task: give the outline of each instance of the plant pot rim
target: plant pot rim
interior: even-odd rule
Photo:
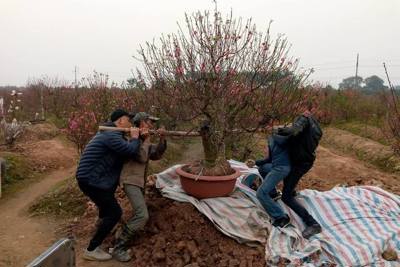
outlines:
[[[189,173],[183,170],[182,168],[189,165],[190,164],[184,164],[176,169],[177,174],[181,176],[195,180],[210,181],[227,181],[237,179],[241,174],[240,170],[232,167],[235,171],[233,174],[221,176],[209,176],[197,175]]]

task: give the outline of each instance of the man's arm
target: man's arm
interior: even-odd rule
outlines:
[[[150,151],[150,155],[149,156],[151,160],[157,160],[161,159],[162,155],[163,155],[167,148],[167,141],[163,138],[162,137],[157,145],[151,145]]]
[[[159,142],[157,145],[151,145],[149,154],[150,152],[149,158],[152,160],[157,160],[161,159],[162,155],[163,155],[167,148],[167,142],[165,138],[165,129],[164,127],[160,127],[157,131],[158,136],[160,137]]]
[[[272,162],[271,161],[271,160],[268,156],[268,158],[256,160],[255,163],[256,166],[260,167],[265,164],[268,163]]]
[[[106,142],[107,146],[121,156],[136,157],[140,147],[140,143],[139,139],[135,138],[128,141],[124,140],[121,135],[117,134],[110,134],[108,138],[108,142]]]
[[[280,135],[287,136],[295,136],[302,132],[304,129],[305,128],[308,126],[309,122],[308,118],[302,115],[303,116],[298,117],[294,123],[289,127],[279,128],[277,133]]]

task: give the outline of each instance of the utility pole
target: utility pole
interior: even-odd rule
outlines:
[[[41,109],[41,120],[44,121],[45,119],[44,101],[44,97],[43,93],[44,95],[43,89],[44,91],[44,86],[45,86],[43,82],[40,86],[40,90],[41,96],[40,95]]]
[[[358,89],[358,70],[359,58],[359,54],[357,53],[356,67],[355,80],[355,89]]]
[[[75,66],[74,72],[75,76],[75,80],[74,85],[75,83],[75,88],[79,87],[78,86],[77,81],[77,66]]]

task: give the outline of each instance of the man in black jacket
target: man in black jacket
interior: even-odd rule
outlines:
[[[100,248],[102,242],[118,222],[122,214],[122,211],[114,195],[116,189],[118,185],[122,168],[124,162],[124,158],[132,158],[136,157],[140,147],[139,132],[139,128],[133,128],[130,121],[131,115],[124,110],[118,109],[111,114],[111,122],[107,123],[107,126],[116,127],[131,128],[130,134],[132,139],[128,142],[124,137],[122,132],[112,131],[106,131],[98,132],[85,147],[80,159],[76,174],[77,181],[81,191],[91,199],[95,203],[99,210],[99,222],[97,230],[84,253],[83,257],[88,260],[95,260],[102,261],[112,259],[111,255]]]
[[[322,136],[322,131],[316,119],[312,115],[308,109],[302,115],[295,119],[291,127],[285,127],[278,130],[279,134],[290,136],[289,145],[289,151],[291,163],[291,170],[288,176],[284,180],[282,196],[282,201],[300,216],[306,225],[305,229],[302,233],[303,237],[308,239],[312,236],[321,232],[322,230],[321,226],[295,198],[294,192],[297,185],[302,176],[306,174],[312,167],[316,157],[315,152],[316,149]]]

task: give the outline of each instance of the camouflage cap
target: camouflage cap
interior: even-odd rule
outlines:
[[[139,112],[133,117],[132,121],[135,123],[137,123],[141,121],[146,120],[158,121],[160,119],[157,117],[151,116],[151,115],[145,112]]]

